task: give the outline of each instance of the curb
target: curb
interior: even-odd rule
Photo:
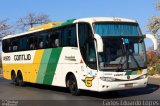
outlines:
[[[159,75],[155,75],[153,76],[149,76],[149,78],[153,78],[160,79],[160,76]]]

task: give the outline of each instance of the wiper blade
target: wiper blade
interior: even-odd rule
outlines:
[[[139,70],[141,69],[139,64],[137,60],[135,58],[133,54],[128,50],[129,54],[131,55],[137,66]]]
[[[118,66],[116,71],[118,72],[122,70],[123,65],[127,62],[127,57],[123,63],[122,62],[122,61],[124,57],[124,55],[122,55],[122,56],[119,63],[121,65],[119,66]],[[122,51],[125,55],[126,53],[126,47],[124,41],[123,37],[122,39],[121,37],[122,43],[121,45]],[[120,68],[120,66],[121,66],[121,67]]]

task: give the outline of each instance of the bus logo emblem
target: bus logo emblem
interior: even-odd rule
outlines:
[[[127,76],[127,79],[130,79],[130,76]]]
[[[86,77],[85,80],[85,84],[87,87],[91,87],[92,85],[92,83],[93,77]]]

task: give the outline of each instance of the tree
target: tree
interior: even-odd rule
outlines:
[[[160,2],[156,3],[156,7],[159,11],[160,9]]]
[[[4,37],[5,36],[13,33],[13,31],[11,31],[11,27],[12,28],[8,23],[8,19],[3,19],[5,20],[1,20],[0,23],[0,37]]]
[[[29,30],[28,29],[38,25],[45,24],[51,21],[52,20],[50,20],[48,15],[42,14],[28,13],[30,14],[28,14],[24,17],[18,19],[17,24],[17,28],[23,31]]]
[[[158,38],[160,38],[160,34],[159,36],[158,32],[160,29],[160,17],[158,16],[152,16],[149,20],[147,26],[147,27],[152,34]],[[160,2],[156,3],[156,9],[159,10],[160,10]]]

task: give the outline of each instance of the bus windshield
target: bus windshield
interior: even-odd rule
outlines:
[[[99,65],[101,70],[115,69],[119,70],[120,69],[126,70],[131,69],[139,69],[146,68],[146,54],[145,47],[144,43],[143,38],[127,38],[127,42],[124,43],[123,39],[119,37],[115,37],[107,38],[103,37],[104,49],[104,51],[100,53],[99,54]]]
[[[146,63],[146,51],[144,41],[140,30],[138,24],[130,23],[95,23],[94,25],[95,33],[99,34],[102,37],[103,41],[103,52],[98,53],[99,57],[99,64],[100,70],[113,70],[118,71],[134,69],[141,69],[146,68],[147,64]]]

